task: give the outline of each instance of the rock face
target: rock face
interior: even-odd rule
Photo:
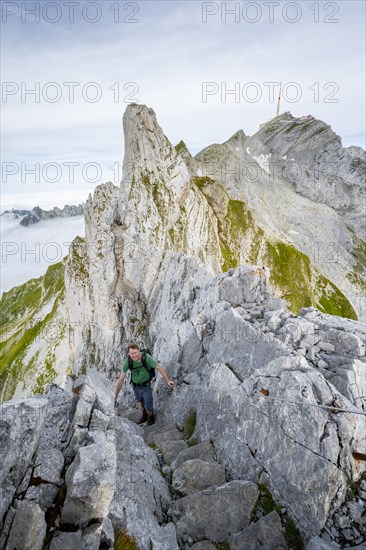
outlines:
[[[55,550],[63,548],[112,548],[114,539],[128,545],[133,537],[141,550],[168,550],[210,547],[221,544],[271,547],[266,538],[270,531],[278,548],[292,547],[294,535],[310,545],[354,546],[365,543],[366,464],[365,323],[324,313],[312,305],[345,314],[364,311],[354,299],[358,292],[353,278],[336,279],[359,262],[361,248],[343,246],[340,264],[326,268],[305,254],[315,230],[340,239],[351,237],[349,214],[331,205],[311,202],[305,191],[297,193],[279,178],[270,186],[263,169],[262,134],[249,138],[239,131],[223,145],[214,145],[193,158],[183,144],[174,149],[156,121],[155,112],[144,106],[130,105],[124,116],[126,151],[121,189],[107,183],[97,187],[85,206],[86,239],[74,239],[65,266],[64,318],[68,328],[68,363],[76,381],[64,380],[65,391],[53,386],[39,401],[45,409],[43,424],[11,422],[19,407],[33,408],[32,400],[4,404],[11,418],[1,422],[1,434],[7,450],[0,475],[4,497],[2,547],[7,548],[20,524],[31,543]],[[143,429],[129,421],[135,414],[130,384],[124,385],[118,417],[114,414],[113,391],[128,339],[148,346],[176,384],[172,391],[159,376],[153,386],[157,425]],[[254,160],[262,171],[255,187],[245,178],[209,176],[203,167],[216,159],[223,163]],[[301,206],[306,213],[298,240],[286,241],[284,227],[291,228],[290,213],[297,217]],[[18,467],[15,462],[23,433],[27,443]],[[352,202],[362,194],[354,174]],[[354,228],[363,228],[355,209]],[[293,119],[286,114],[283,125]],[[289,311],[284,297],[296,313]]]
[[[365,235],[366,228],[363,205],[366,199],[366,191],[363,181],[363,173],[366,160],[366,153],[361,147],[342,148],[341,140],[328,125],[310,115],[305,117],[295,118],[289,113],[285,113],[272,121],[245,142],[250,155],[254,157],[267,158],[266,169],[271,173],[278,175],[290,184],[295,184],[297,193],[316,203],[322,203],[335,210],[346,225],[351,226],[358,236]]]
[[[214,543],[225,541],[231,533],[236,533],[249,525],[252,512],[258,496],[258,489],[253,483],[242,481],[232,481],[222,486],[196,492],[177,501],[172,510],[172,517],[176,524],[178,540],[182,543],[187,542],[190,537],[195,541],[205,538],[210,540]]]
[[[17,488],[21,483],[27,472],[28,466],[34,454],[40,439],[40,435],[44,419],[44,410],[47,404],[46,399],[30,399],[12,403],[10,402],[4,404],[1,408],[1,416],[0,420],[1,424],[1,470],[0,477],[1,487],[0,514],[0,521],[4,519],[4,514],[12,501]],[[11,442],[11,446],[6,445],[7,442]],[[15,464],[18,466],[14,469]]]
[[[231,536],[229,539],[230,549],[235,550],[240,550],[244,548],[248,550],[256,550],[259,548],[269,550],[282,550],[288,548],[286,541],[284,537],[280,519],[276,511],[272,511],[257,522],[247,528],[242,530],[239,534]]]

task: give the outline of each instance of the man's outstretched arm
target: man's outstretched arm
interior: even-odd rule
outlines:
[[[175,384],[174,383],[169,377],[166,372],[164,368],[158,363],[158,364],[156,367],[156,368],[164,378],[166,382],[169,387],[173,388]]]
[[[126,377],[126,373],[122,372],[119,379],[117,383],[115,394],[115,401],[117,401],[117,399],[118,395],[121,390],[123,386],[124,381]]]

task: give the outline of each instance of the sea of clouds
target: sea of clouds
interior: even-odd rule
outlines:
[[[62,209],[65,204],[79,204],[85,202],[88,196],[88,191],[82,190],[67,191],[67,194],[60,192],[36,193],[2,195],[1,200],[0,232],[1,240],[1,269],[0,286],[1,294],[16,286],[21,284],[32,278],[39,277],[45,273],[49,265],[59,262],[68,254],[69,245],[76,236],[85,237],[84,215],[46,220],[24,227],[20,225],[20,219],[16,219],[12,214],[3,213],[7,210],[18,209],[25,209],[30,210],[37,205],[46,210],[52,209],[55,205]]]

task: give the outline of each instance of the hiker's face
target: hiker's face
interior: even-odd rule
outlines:
[[[140,358],[140,354],[139,350],[134,349],[130,349],[129,352],[129,354],[133,361],[138,361]]]

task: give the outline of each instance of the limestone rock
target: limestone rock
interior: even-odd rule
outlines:
[[[193,549],[191,550],[215,550],[216,547],[210,542],[208,541],[202,541],[194,544],[193,545],[191,548]]]
[[[81,543],[81,537],[82,533],[80,529],[79,531],[75,532],[62,532],[56,533],[51,542],[50,546],[50,550],[79,550],[82,548]]]
[[[13,550],[15,547],[24,550],[42,550],[45,536],[46,534],[46,526],[45,515],[38,504],[34,502],[25,500],[26,501],[21,502],[16,510],[15,516],[12,525],[7,543],[6,550]]]
[[[250,522],[251,513],[258,496],[258,490],[255,484],[238,480],[230,482],[223,486],[191,494],[175,502],[172,508],[171,513],[176,526],[178,540],[182,543],[187,542],[189,536],[195,541],[205,538],[215,543],[224,541],[228,536],[239,531]]]
[[[103,413],[102,411],[95,409],[93,412],[92,417],[90,423],[90,428],[101,428],[103,431],[106,430],[110,421],[110,417]]]
[[[188,448],[184,450],[179,453],[176,459],[172,464],[172,469],[176,469],[180,467],[182,463],[189,460],[198,459],[211,463],[216,463],[214,458],[215,454],[215,450],[212,444],[208,442],[203,442]]]
[[[66,498],[62,511],[61,519],[63,523],[81,524],[96,518],[105,518],[108,514],[110,504],[112,500],[115,488],[116,464],[116,453],[113,433],[105,433],[100,431],[97,436],[97,442],[93,442],[79,449],[74,461],[67,471],[66,478],[67,491]]]
[[[355,358],[345,358],[340,361],[331,360],[329,366],[327,364],[326,368],[322,367],[322,372],[325,378],[335,386],[338,390],[343,395],[358,408],[362,410],[366,410],[366,364]]]
[[[2,443],[0,449],[0,526],[6,512],[21,481],[27,470],[32,457],[37,448],[41,433],[44,421],[44,412],[47,405],[47,400],[34,398],[15,402],[7,402],[1,405],[0,414],[0,434]]]
[[[184,462],[173,472],[172,485],[175,490],[184,496],[188,495],[197,491],[201,491],[210,487],[222,485],[226,483],[225,470],[224,466],[203,461],[199,459],[193,459]]]
[[[155,452],[144,441],[142,437],[142,430],[143,429],[120,417],[116,418],[116,445],[118,457],[116,475],[116,487],[110,510],[109,516],[115,528],[124,529],[133,536],[141,550],[150,550],[152,543],[157,550],[178,550],[174,525],[170,524],[161,527],[158,522],[163,522],[167,511],[171,504],[171,499],[166,481],[161,474],[158,461]]]
[[[287,550],[288,546],[284,537],[282,524],[276,511],[273,511],[268,514],[239,533],[233,535],[229,538],[230,550],[241,550],[244,548],[247,550],[256,550],[260,548],[264,550]]]
[[[46,482],[51,483],[58,484],[60,481],[60,475],[64,465],[64,458],[63,454],[60,450],[56,449],[49,449],[48,448],[46,452],[42,446],[38,451],[35,462],[39,465],[34,469],[33,476],[41,479]]]
[[[91,413],[96,395],[95,391],[87,383],[82,388],[76,409],[74,417],[74,425],[82,428],[86,428],[89,423]]]
[[[334,542],[328,542],[324,540],[317,536],[318,537],[312,537],[309,542],[307,546],[307,550],[338,550],[341,548],[340,545]]]
[[[46,508],[51,508],[59,491],[59,487],[51,483],[42,483],[37,486],[30,486],[27,491],[25,495],[26,499],[35,501],[43,507]]]
[[[82,547],[88,550],[99,550],[100,546],[105,546],[108,548],[113,548],[114,542],[114,533],[112,524],[109,518],[105,517],[102,523],[96,523],[90,526],[83,530],[82,537]]]
[[[161,449],[164,459],[167,464],[171,464],[180,452],[188,448],[188,446],[186,442],[182,440],[175,441],[162,441],[161,445]]]

